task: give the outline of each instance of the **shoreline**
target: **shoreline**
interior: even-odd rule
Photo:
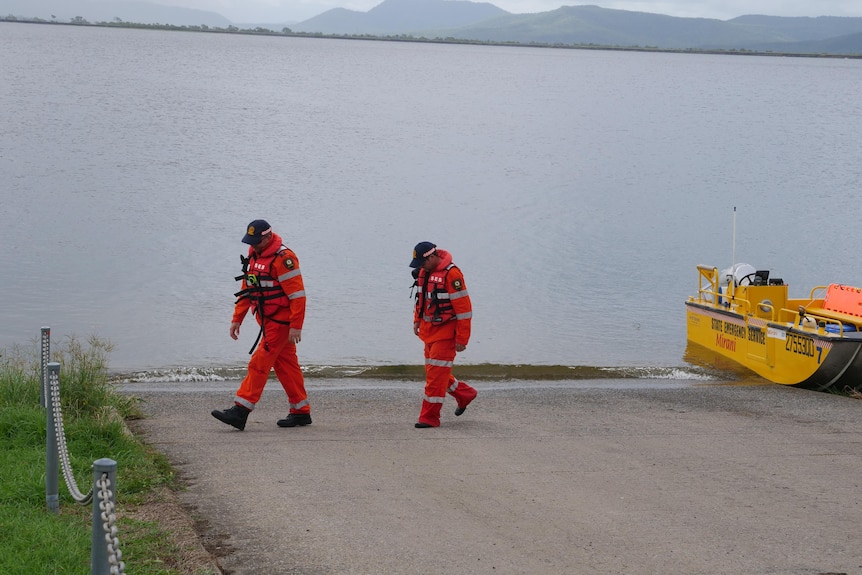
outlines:
[[[569,381],[595,380],[654,379],[713,381],[735,378],[734,374],[704,367],[689,365],[668,367],[654,366],[581,366],[524,364],[465,364],[455,364],[453,371],[460,379],[472,381]],[[220,367],[175,367],[145,370],[113,370],[110,374],[111,383],[120,384],[151,382],[192,382],[240,380],[245,376],[247,365]],[[303,375],[307,380],[334,379],[353,380],[353,379],[394,381],[398,380],[425,381],[424,365],[302,365]],[[759,377],[751,381],[762,382]],[[742,381],[750,378],[739,376]],[[269,379],[274,380],[275,376],[271,374]]]
[[[778,57],[844,59],[862,59],[862,54],[789,52],[763,51],[739,49],[660,48],[656,47],[596,45],[590,44],[574,44],[531,42],[485,41],[450,38],[436,38],[432,39],[407,35],[387,36],[313,33],[275,31],[267,29],[241,29],[234,27],[227,29],[209,27],[135,23],[127,22],[103,22],[93,23],[83,20],[76,22],[66,22],[50,21],[38,18],[22,18],[5,16],[0,18],[0,22],[115,28],[124,28],[222,34],[230,34],[348,40],[401,42],[535,48],[604,51],[642,52],[679,54]]]

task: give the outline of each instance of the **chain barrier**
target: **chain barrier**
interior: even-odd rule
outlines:
[[[56,370],[49,370],[49,377],[51,407],[56,435],[56,444],[60,462],[65,482],[74,500],[83,505],[88,505],[92,500],[93,491],[92,489],[85,495],[80,492],[74,477],[69,460],[69,456],[63,422],[63,417],[61,408],[59,388],[59,375]]]
[[[57,480],[58,473],[57,464],[58,459],[65,482],[71,495],[76,502],[82,505],[93,504],[91,543],[91,575],[125,575],[125,564],[122,559],[118,534],[114,486],[116,482],[116,462],[110,459],[100,459],[94,462],[94,487],[86,494],[82,494],[75,480],[71,465],[64,427],[59,387],[60,363],[47,363],[50,347],[50,328],[42,328],[42,391],[41,404],[47,410],[46,465],[46,500],[50,511],[59,512],[59,500]],[[94,501],[94,492],[98,501]]]
[[[103,473],[100,480],[97,481],[98,490],[99,506],[101,513],[102,527],[104,534],[108,556],[108,560],[111,575],[123,575],[125,572],[125,565],[122,560],[122,556],[116,523],[114,496],[110,488],[111,482],[108,473]]]
[[[50,357],[50,327],[41,327],[41,350],[40,373],[41,377],[40,384],[40,404],[42,408],[46,408],[47,404],[48,374],[47,363]]]

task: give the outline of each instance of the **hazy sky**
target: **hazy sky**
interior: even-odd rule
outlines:
[[[608,8],[665,14],[673,16],[715,18],[724,20],[747,14],[761,14],[777,16],[862,16],[862,1],[858,0],[624,0],[569,2],[557,0],[490,0],[491,4],[513,13],[526,13],[550,11],[565,5],[595,5]],[[332,8],[339,7],[365,12],[384,0],[150,0],[155,3],[207,10],[217,12],[234,22],[274,22],[295,21],[309,18]]]

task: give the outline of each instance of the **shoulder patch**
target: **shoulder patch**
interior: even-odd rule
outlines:
[[[453,288],[457,291],[461,291],[463,288],[463,284],[461,280],[456,278],[453,282]]]
[[[283,263],[288,270],[293,270],[295,267],[295,263],[293,259],[294,258],[288,257],[286,258],[285,258]]]

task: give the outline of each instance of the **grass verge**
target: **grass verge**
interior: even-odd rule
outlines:
[[[117,461],[117,534],[127,571],[139,575],[210,575],[220,573],[190,534],[190,523],[173,495],[179,485],[167,459],[129,433],[124,420],[140,417],[135,399],[115,393],[107,380],[107,358],[112,345],[92,336],[86,343],[71,337],[54,351],[50,360],[60,362],[60,394],[70,465],[80,492],[89,493],[93,483],[92,463],[100,457]],[[75,502],[60,472],[59,485],[59,513],[49,512],[46,501],[46,411],[40,407],[40,349],[34,345],[31,351],[18,348],[0,350],[0,470],[0,573],[10,575],[55,574],[90,574],[92,506]]]

